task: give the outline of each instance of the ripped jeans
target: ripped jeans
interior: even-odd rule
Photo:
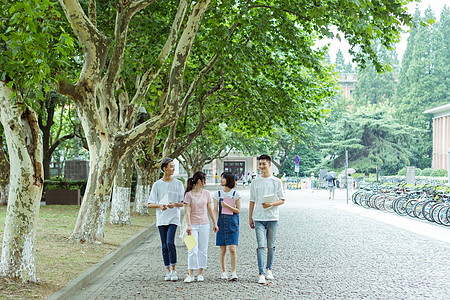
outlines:
[[[264,267],[264,261],[266,243],[268,248],[267,257],[267,262],[266,269],[272,269],[273,257],[274,259],[276,233],[278,225],[278,221],[254,221],[257,241],[258,246],[257,251],[257,258],[258,264],[259,274],[265,274]]]

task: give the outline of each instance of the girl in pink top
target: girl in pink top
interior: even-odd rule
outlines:
[[[209,238],[210,222],[208,218],[208,212],[214,225],[213,229],[215,233],[219,230],[216,223],[212,205],[212,199],[209,192],[203,189],[206,184],[206,175],[202,172],[196,172],[193,177],[188,179],[185,197],[185,214],[187,225],[187,233],[188,235],[192,234],[198,244],[188,253],[188,275],[184,281],[188,283],[194,281],[194,270],[198,270],[197,281],[204,281],[203,272],[207,265],[207,254]]]

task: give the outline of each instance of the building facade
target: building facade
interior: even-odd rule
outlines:
[[[204,166],[202,171],[207,175],[207,182],[214,182],[214,177],[216,173],[220,176],[222,173],[227,171],[238,175],[239,178],[241,178],[243,174],[259,174],[257,156],[246,156],[241,152],[235,151],[237,152],[232,151],[225,157],[221,159],[214,159],[211,163]],[[187,177],[187,173],[177,161],[175,164],[176,165],[175,174],[179,177]],[[272,173],[279,174],[277,167],[272,163]]]
[[[424,114],[433,114],[433,147],[432,168],[436,170],[437,169],[444,169],[448,170],[448,152],[450,149],[450,104],[447,104],[442,106],[436,107],[425,111]]]

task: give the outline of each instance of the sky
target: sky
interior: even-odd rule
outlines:
[[[408,10],[413,15],[417,6],[422,13],[430,6],[434,13],[437,19],[438,19],[445,4],[450,7],[450,0],[423,0],[419,3],[417,2],[413,2],[408,5]],[[347,63],[351,61],[351,56],[347,52],[350,47],[346,41],[339,42],[339,41],[335,39],[330,41],[330,45],[329,52],[332,62],[334,62],[336,53],[340,49],[344,52],[344,56]],[[408,33],[402,35],[401,41],[396,46],[397,51],[399,60],[401,61],[404,52],[406,48],[407,43]],[[326,42],[325,41],[317,44],[322,47]]]

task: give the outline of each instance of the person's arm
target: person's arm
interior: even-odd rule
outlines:
[[[218,232],[219,229],[218,228],[217,223],[213,209],[211,200],[210,202],[207,203],[207,209],[212,220],[213,224],[213,230],[214,232]]]
[[[278,206],[284,204],[285,200],[285,196],[283,192],[282,187],[281,181],[279,181],[279,186],[276,186],[275,194],[276,194],[279,199],[279,200],[276,201],[271,203],[265,202],[262,203],[263,208],[267,209],[266,208]]]
[[[285,200],[286,199],[279,199],[278,201],[270,203],[266,202],[263,202],[262,204],[263,208],[266,208],[278,206],[284,204]]]
[[[233,207],[229,205],[223,201],[222,202],[222,207],[225,207],[229,209],[233,212],[239,214],[240,214],[240,198],[238,198],[235,202],[235,207]]]
[[[219,205],[218,204],[218,200],[213,198],[214,204],[214,212],[217,217],[218,215],[218,209]]]
[[[255,227],[254,224],[253,217],[252,217],[255,205],[255,202],[251,201],[250,200],[249,209],[249,224],[252,229],[256,228]]]
[[[188,235],[191,235],[192,230],[191,223],[190,214],[191,208],[189,204],[187,202],[185,205],[185,216],[187,227],[186,231]]]
[[[153,184],[147,205],[148,205],[148,208],[158,208],[162,210],[163,211],[167,209],[166,205],[160,204],[155,203],[157,199],[157,191],[156,184],[157,183]]]

